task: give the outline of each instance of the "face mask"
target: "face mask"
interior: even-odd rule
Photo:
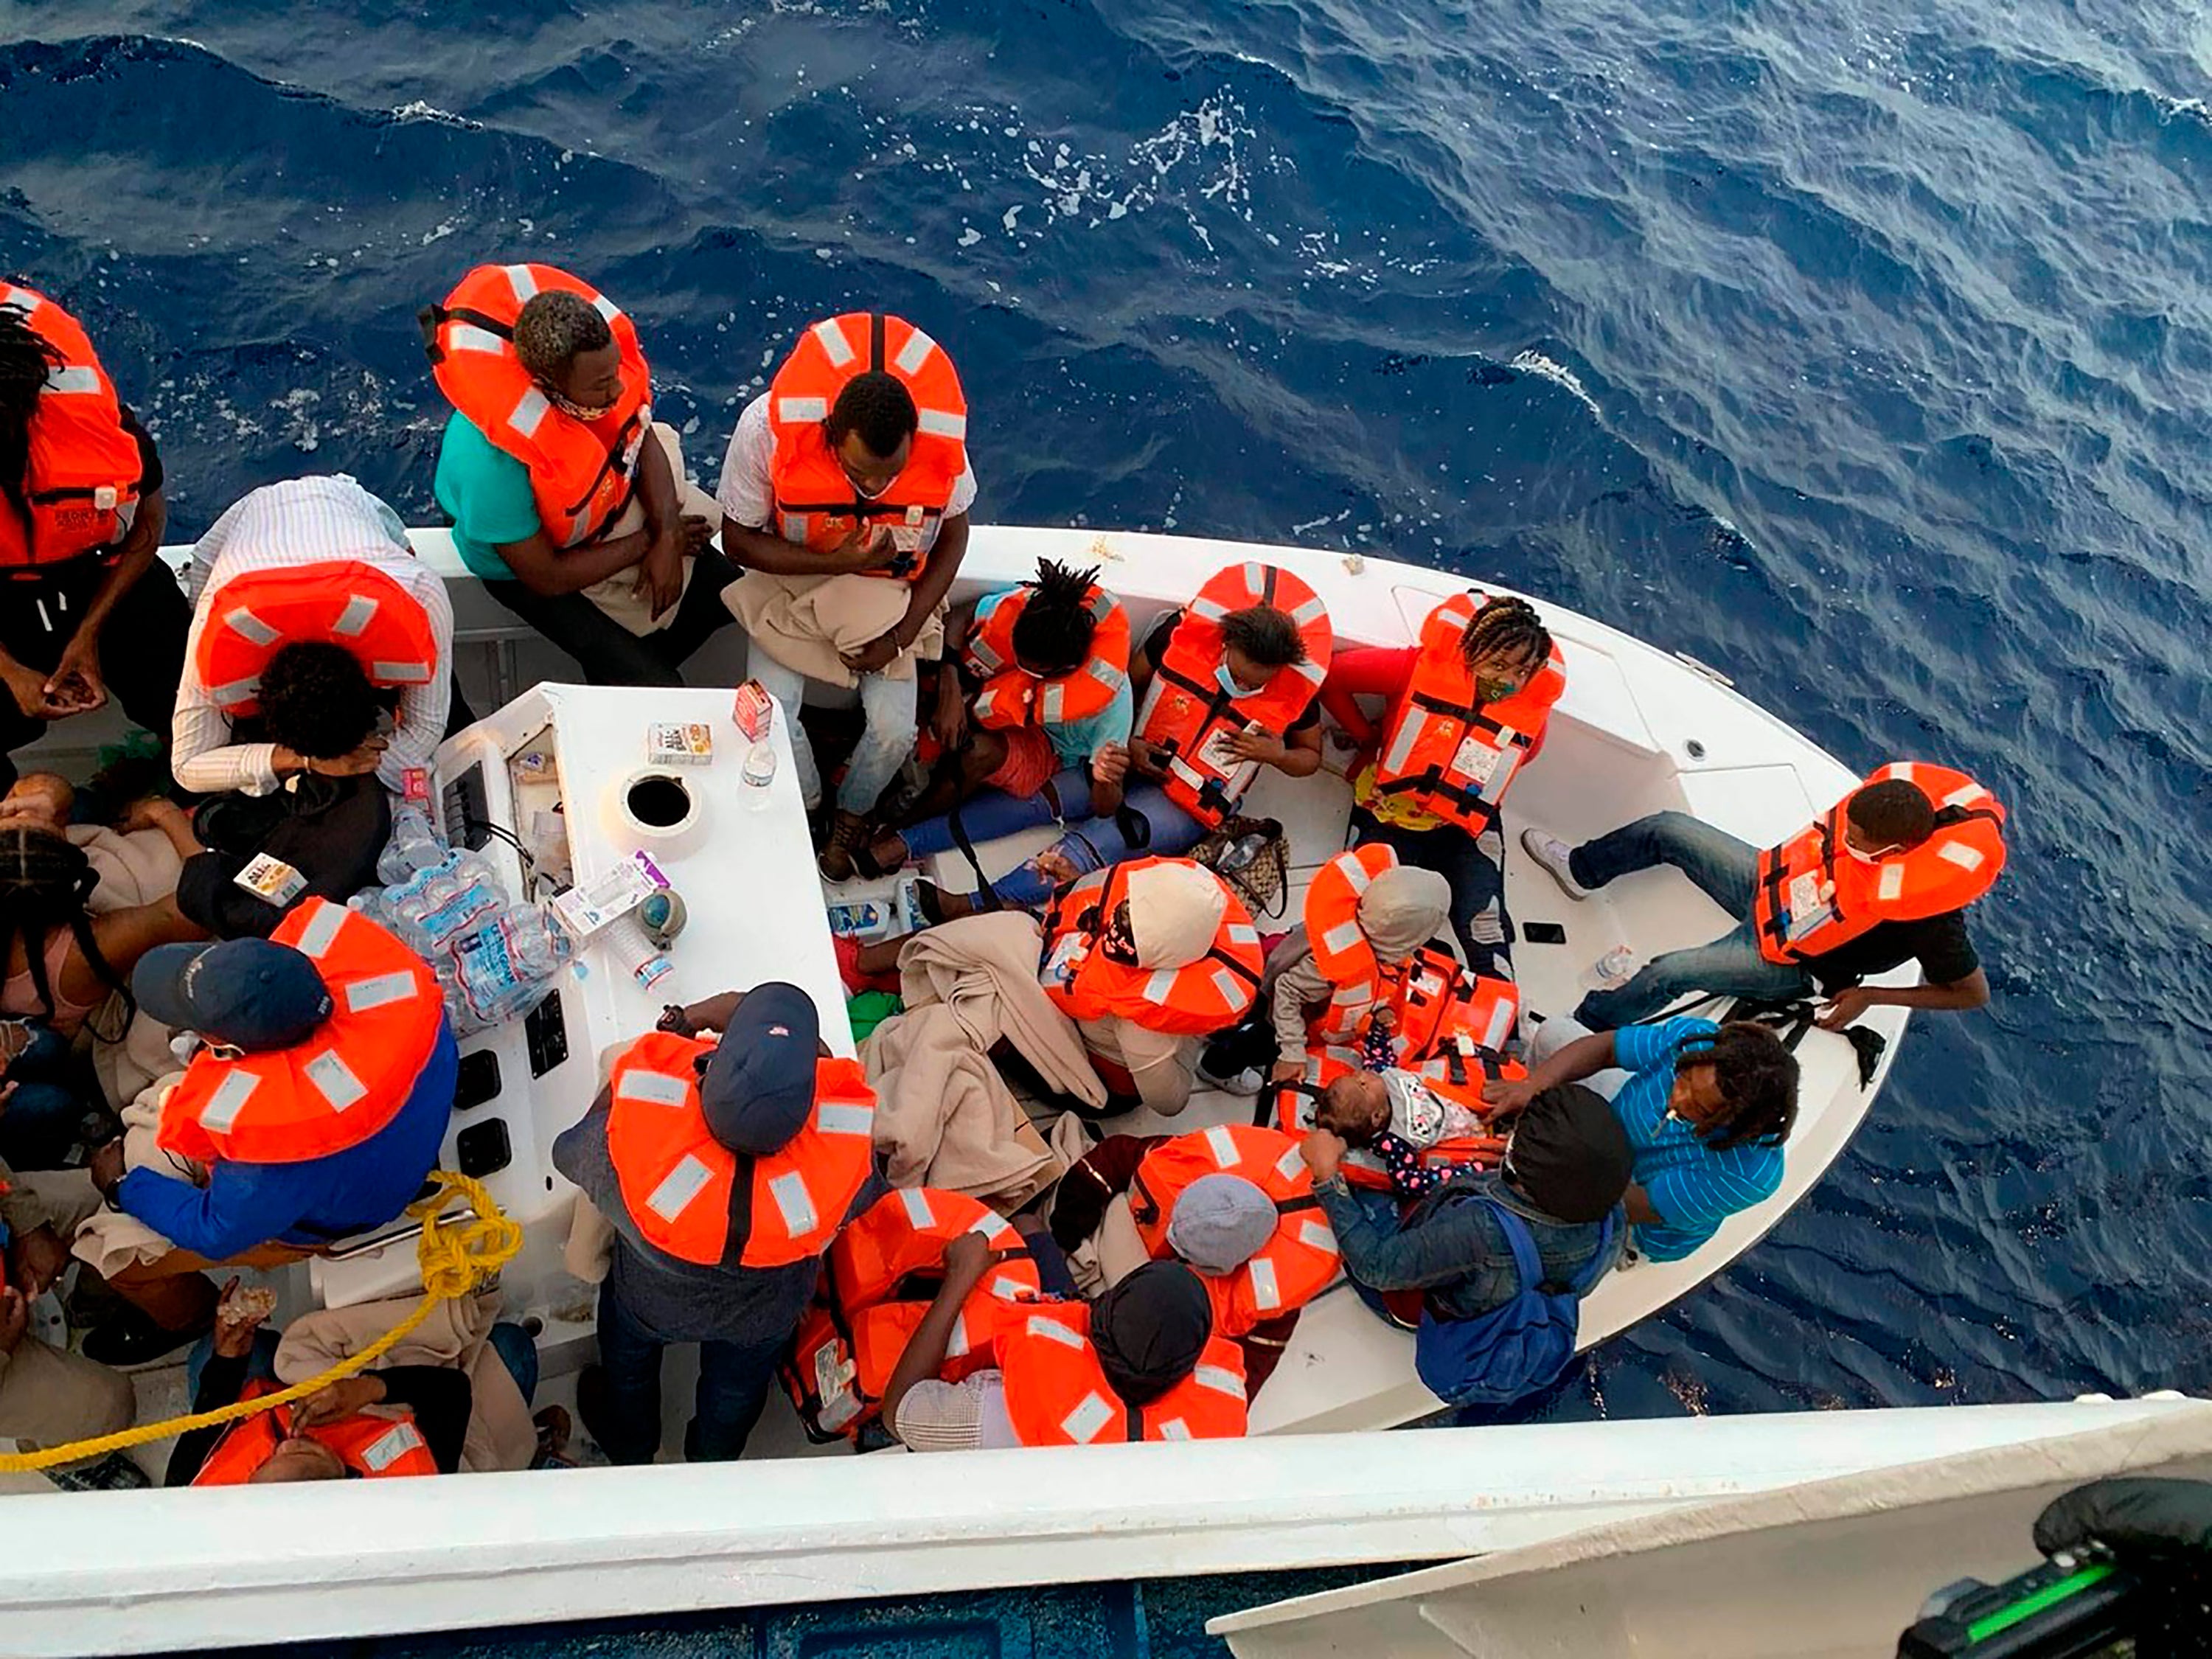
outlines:
[[[1864,864],[1873,865],[1898,850],[1894,846],[1885,847],[1875,852],[1863,851],[1852,844],[1846,838],[1844,849],[1854,859]]]
[[[554,406],[572,417],[588,423],[599,420],[612,411],[616,405],[611,402],[599,406],[588,406],[576,403],[549,386],[544,386],[544,391]]]
[[[1248,689],[1239,684],[1224,662],[1216,665],[1217,682],[1223,693],[1232,699],[1240,699],[1257,695],[1258,691],[1266,688]]]

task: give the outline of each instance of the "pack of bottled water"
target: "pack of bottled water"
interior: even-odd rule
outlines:
[[[383,885],[355,896],[351,907],[392,930],[432,966],[443,988],[449,1018],[460,1035],[482,1030],[529,1012],[546,996],[568,951],[565,934],[549,924],[538,907],[514,901],[489,861],[473,851],[447,848],[421,810],[407,805],[395,813],[392,836],[378,861],[377,874]]]

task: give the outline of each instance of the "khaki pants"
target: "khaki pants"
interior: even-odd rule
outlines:
[[[49,1447],[110,1433],[129,1425],[136,1414],[133,1388],[125,1375],[26,1334],[13,1354],[0,1355],[0,1436]],[[14,1174],[0,1167],[8,1190],[0,1203],[9,1227],[22,1231],[49,1225],[66,1239],[77,1223],[99,1206],[99,1196],[82,1170]]]
[[[46,1448],[112,1433],[130,1425],[136,1413],[133,1384],[125,1374],[27,1335],[15,1352],[0,1361],[0,1435]]]

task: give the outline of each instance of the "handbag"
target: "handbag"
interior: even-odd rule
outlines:
[[[1283,826],[1278,819],[1231,817],[1192,849],[1190,857],[1228,882],[1255,917],[1279,918],[1283,913],[1288,892],[1287,842]]]

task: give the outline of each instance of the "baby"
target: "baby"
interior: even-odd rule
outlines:
[[[1423,1164],[1420,1153],[1443,1140],[1487,1133],[1484,1120],[1473,1111],[1439,1097],[1417,1074],[1395,1067],[1380,1072],[1354,1072],[1338,1078],[1326,1087],[1314,1113],[1316,1126],[1339,1136],[1352,1147],[1365,1148],[1383,1164],[1400,1197],[1421,1196],[1449,1176],[1449,1169]]]
[[[35,772],[21,775],[0,801],[0,824],[45,830],[55,834],[64,833],[70,823],[75,803],[75,790],[66,779],[51,772]]]

